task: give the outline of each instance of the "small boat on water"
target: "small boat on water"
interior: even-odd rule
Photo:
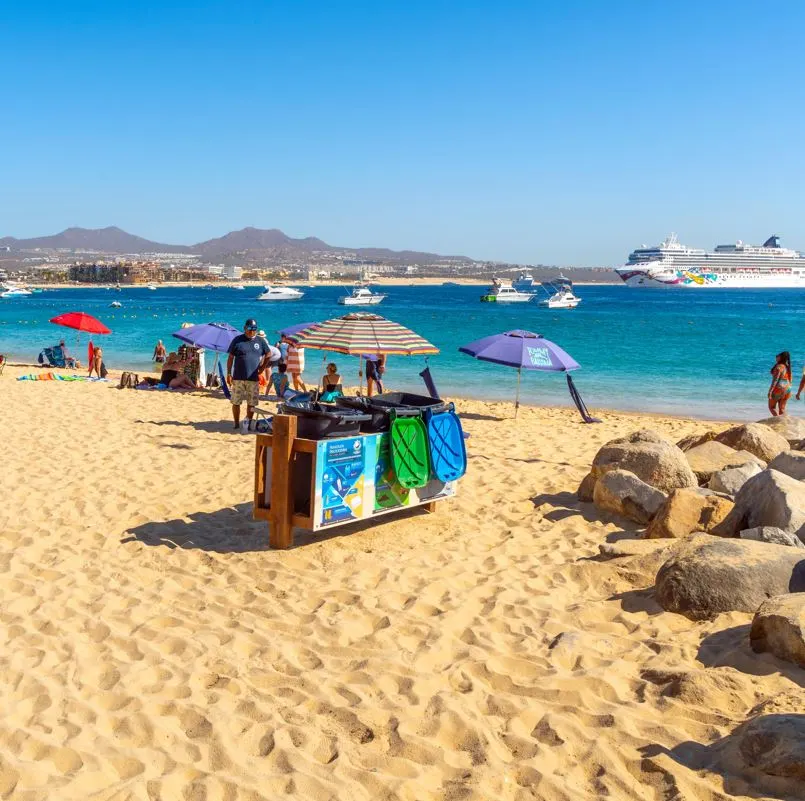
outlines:
[[[231,287],[233,290],[237,290],[241,291],[245,290],[245,286],[241,285],[235,285]]]
[[[305,293],[292,287],[282,286],[266,286],[264,287],[265,291],[256,298],[260,301],[283,301],[298,300],[302,298]]]
[[[531,301],[536,293],[519,291],[512,286],[511,282],[494,279],[492,286],[488,288],[485,294],[480,297],[481,302],[494,303],[522,303]]]
[[[549,296],[539,301],[539,305],[552,309],[572,309],[579,305],[581,298],[574,294],[572,281],[562,276],[548,283],[553,292],[543,285]]]
[[[534,281],[533,275],[527,271],[523,271],[513,283],[513,287],[519,291],[528,291],[533,287]]]
[[[122,303],[118,301],[114,301],[108,305],[111,308],[122,308]]]
[[[0,297],[5,298],[9,298],[22,297],[29,296],[33,294],[30,290],[20,287],[8,286],[10,287],[0,294]]]
[[[388,296],[383,293],[373,293],[368,287],[359,285],[353,289],[352,294],[339,297],[338,303],[342,305],[359,306],[372,305],[376,305],[382,302]]]
[[[152,283],[148,283],[146,286],[147,289],[151,291],[156,291],[158,287],[157,286],[156,284]]]

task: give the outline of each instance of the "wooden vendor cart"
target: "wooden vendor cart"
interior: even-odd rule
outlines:
[[[293,545],[293,527],[314,531],[377,517],[390,512],[422,506],[434,512],[436,501],[455,495],[457,481],[443,482],[433,479],[419,489],[406,489],[397,482],[391,463],[389,433],[370,433],[334,439],[313,440],[298,438],[296,416],[279,414],[273,417],[273,433],[256,435],[254,500],[253,517],[269,521],[269,540],[272,548],[284,549]]]

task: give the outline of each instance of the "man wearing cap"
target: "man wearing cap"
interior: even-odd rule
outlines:
[[[227,373],[227,381],[231,389],[231,399],[234,423],[234,428],[246,433],[249,429],[259,397],[259,376],[266,364],[270,349],[265,339],[257,335],[258,325],[254,319],[248,319],[244,325],[244,333],[235,337],[228,348]],[[246,421],[240,422],[240,406],[244,401],[247,405]]]

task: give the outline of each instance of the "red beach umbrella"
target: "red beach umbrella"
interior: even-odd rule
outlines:
[[[112,331],[96,318],[83,312],[69,312],[57,316],[51,319],[50,322],[58,325],[93,334],[110,334]]]

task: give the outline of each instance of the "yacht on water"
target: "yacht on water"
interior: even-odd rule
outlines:
[[[481,302],[496,303],[519,303],[528,302],[533,298],[536,293],[519,291],[513,287],[511,282],[494,279],[491,287],[487,289],[486,293],[480,297]]]
[[[376,305],[382,302],[388,296],[383,293],[374,293],[367,287],[358,285],[353,290],[351,294],[339,297],[338,303],[342,305]]]
[[[544,287],[549,296],[544,299],[539,301],[539,305],[552,309],[572,309],[579,305],[581,298],[574,294],[572,281],[561,275],[560,277],[550,282]],[[554,290],[552,294],[548,288],[548,286]]]
[[[776,235],[771,236],[761,245],[750,245],[739,240],[734,244],[717,245],[712,251],[684,246],[678,240],[676,234],[672,234],[658,246],[637,248],[629,256],[627,264],[615,270],[628,286],[668,287],[775,288],[805,287],[805,256],[795,250],[782,247]]]
[[[304,292],[291,287],[281,286],[265,286],[265,291],[257,297],[257,300],[264,301],[282,301],[297,300],[303,298]]]
[[[0,294],[0,298],[23,298],[33,294],[30,289],[25,289],[25,287],[17,286],[10,286],[6,291]]]
[[[146,285],[146,288],[151,291],[156,291],[158,287],[157,286],[157,285],[152,282]]]
[[[516,280],[512,284],[514,288],[520,291],[528,291],[533,287],[534,281],[534,276],[528,270],[520,273]]]

